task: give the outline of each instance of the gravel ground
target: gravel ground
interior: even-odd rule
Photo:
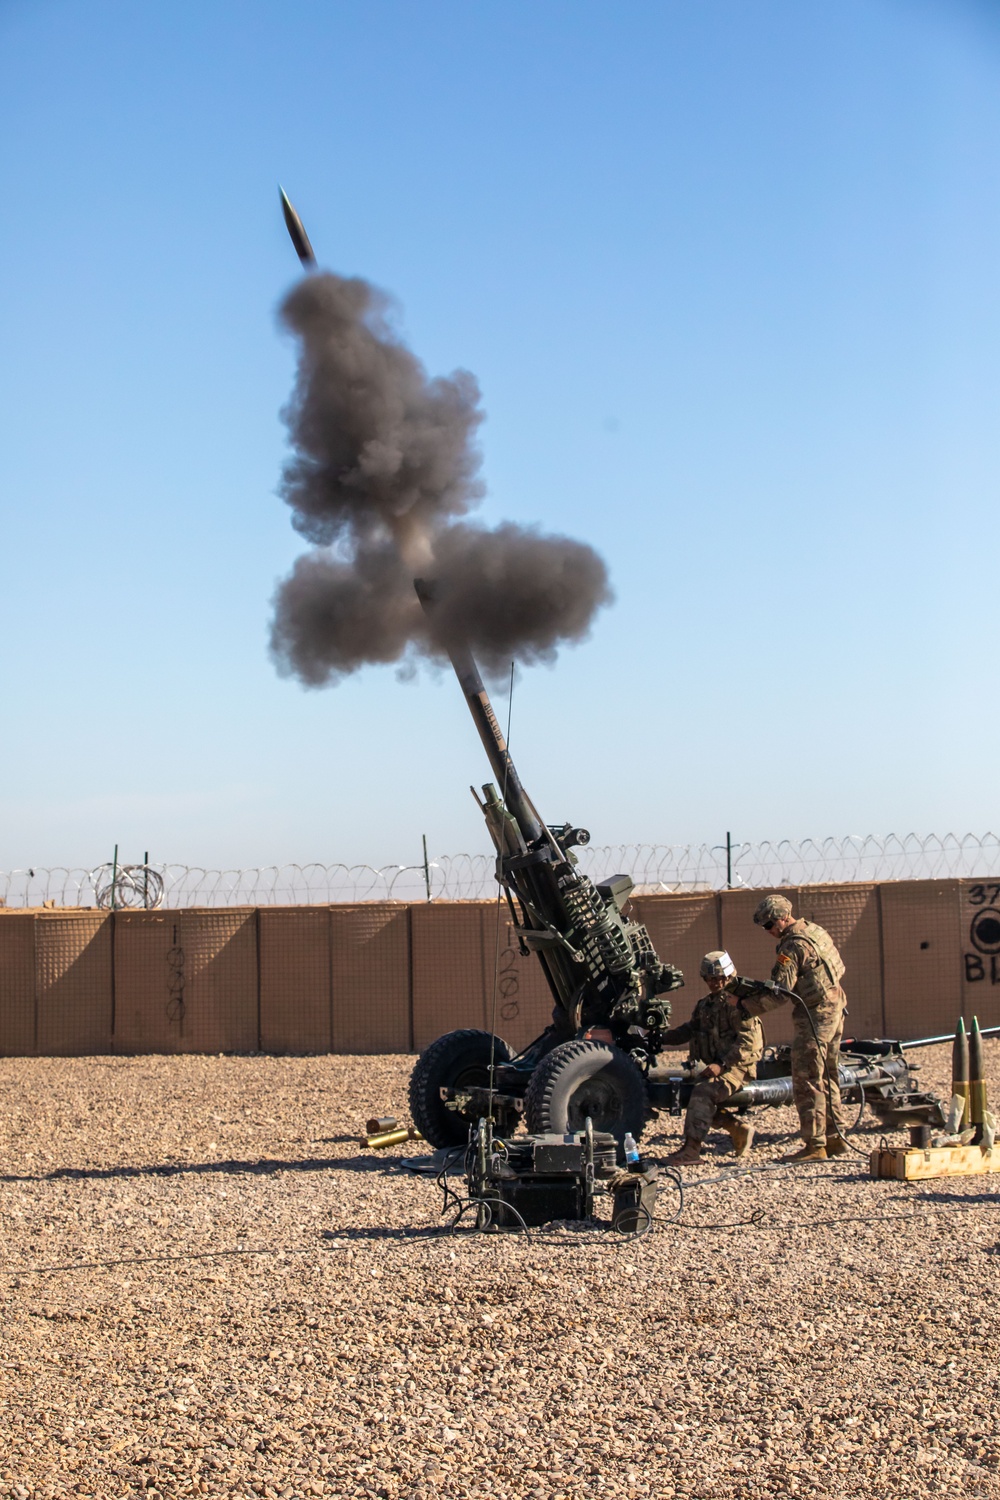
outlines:
[[[976,1177],[909,1186],[869,1181],[862,1158],[706,1181],[734,1165],[722,1135],[704,1165],[689,1171],[682,1218],[638,1242],[583,1228],[524,1237],[439,1235],[438,1189],[358,1147],[357,1132],[370,1112],[404,1115],[410,1058],[149,1057],[0,1060],[0,1292],[4,1337],[0,1353],[0,1495],[217,1496],[528,1497],[851,1497],[1000,1496],[1000,1436],[996,1419],[1000,1178]],[[790,1111],[768,1111],[752,1165],[779,1157],[795,1124]],[[947,1048],[923,1053],[925,1086],[946,1089]],[[644,1141],[654,1158],[678,1143],[678,1120]],[[1000,1098],[1000,1043],[986,1043],[994,1098]],[[882,1134],[877,1126],[854,1137],[869,1148]]]

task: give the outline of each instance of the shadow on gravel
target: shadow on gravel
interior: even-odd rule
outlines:
[[[306,1245],[248,1246],[176,1253],[145,1254],[76,1261],[35,1266],[17,1265],[0,1268],[0,1276],[13,1277],[16,1285],[21,1276],[39,1276],[157,1264],[163,1265],[260,1258],[284,1258],[315,1253],[317,1249],[336,1249],[348,1242],[352,1244],[367,1241],[399,1242],[411,1240],[425,1241],[453,1233],[449,1225],[436,1222],[428,1225],[405,1226],[397,1228],[352,1226],[320,1232],[320,1245],[311,1239]],[[463,1238],[463,1230],[456,1237]]]
[[[979,1204],[993,1206],[1000,1206],[1000,1185],[991,1191],[986,1189],[973,1193],[960,1193],[938,1189],[933,1189],[921,1192],[919,1196],[921,1202],[934,1202],[946,1206]]]
[[[203,1174],[248,1175],[266,1176],[282,1172],[314,1172],[344,1170],[363,1173],[388,1175],[395,1168],[396,1158],[391,1161],[373,1159],[365,1154],[346,1158],[257,1159],[253,1160],[220,1159],[206,1162],[172,1163],[106,1168],[82,1168],[60,1167],[47,1173],[31,1174],[0,1174],[0,1183],[47,1182],[65,1180],[103,1180],[148,1177],[166,1177]]]

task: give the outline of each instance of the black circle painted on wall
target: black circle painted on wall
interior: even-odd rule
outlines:
[[[976,913],[970,927],[970,941],[980,952],[990,954],[1000,953],[1000,910],[993,908],[985,908]]]

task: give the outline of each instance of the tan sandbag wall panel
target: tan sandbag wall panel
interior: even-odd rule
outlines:
[[[332,971],[332,1051],[339,1053],[396,1053],[412,1051],[411,982],[411,942],[409,908],[401,904],[370,904],[329,907],[328,924]]]
[[[949,880],[902,882],[880,886],[884,966],[885,1034],[906,1039],[952,1031],[963,1004],[961,905],[961,881]]]
[[[959,891],[961,951],[962,1006],[966,1019],[976,1014],[982,1026],[1000,1026],[1000,881],[961,881]]]
[[[486,994],[484,978],[484,938],[481,902],[419,904],[410,908],[412,969],[411,980],[413,1047],[419,1052],[443,1032],[467,1027],[485,1029],[487,1023]]]
[[[184,973],[184,1030],[187,1050],[200,1052],[251,1051],[259,1049],[259,1008],[257,942],[257,911],[253,908],[233,908],[222,910],[181,912],[180,934]]]
[[[106,917],[114,932],[114,1050],[121,1052],[248,1052],[258,1050],[260,1034],[257,946],[257,913],[255,908],[189,909],[170,912],[120,911]]]
[[[483,902],[156,911],[0,911],[0,1055],[166,1052],[241,1052],[377,1053],[418,1051],[446,1031],[461,1027],[489,1028],[495,1005],[496,1032],[518,1051],[547,1025],[554,1002],[537,958],[521,956],[507,908]],[[1000,882],[953,880],[783,888],[800,914],[829,929],[845,957],[849,1014],[846,1034],[909,1037],[950,1032],[959,1013],[1000,1026]],[[773,963],[774,941],[751,921],[760,890],[636,896],[630,910],[647,925],[659,955],[684,970],[687,985],[673,996],[675,1019],[684,1020],[702,991],[697,964],[705,951],[728,947],[741,974],[767,976]],[[770,1043],[789,1039],[792,1008],[784,1007],[765,1018]]]
[[[260,1000],[260,1051],[279,1053],[297,1052],[320,1053],[334,1051],[330,919],[327,907],[260,908],[257,915]]]
[[[184,1025],[183,963],[180,942],[180,913],[149,911],[119,911],[114,914],[114,977],[115,997],[114,1051],[124,1053],[168,1053],[191,1050],[183,1045]]]
[[[0,1056],[24,1056],[36,1053],[35,944],[34,914],[22,912],[1,912],[0,917]]]
[[[848,997],[848,1015],[844,1035],[858,1037],[886,1036],[883,1000],[881,917],[878,890],[874,885],[859,884],[800,886],[796,898],[796,914],[825,928],[834,939],[846,966],[843,984]]]
[[[37,1052],[42,1055],[87,1055],[111,1052],[113,1031],[112,914],[103,912],[64,911],[39,913],[34,917],[35,991]]]

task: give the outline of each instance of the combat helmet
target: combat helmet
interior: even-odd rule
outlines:
[[[702,959],[700,965],[700,975],[704,980],[715,979],[721,979],[728,980],[736,975],[736,968],[728,952],[721,950],[715,950],[706,954]]]
[[[756,925],[763,926],[793,915],[792,904],[787,897],[777,894],[772,894],[763,898],[754,911],[753,920]]]

